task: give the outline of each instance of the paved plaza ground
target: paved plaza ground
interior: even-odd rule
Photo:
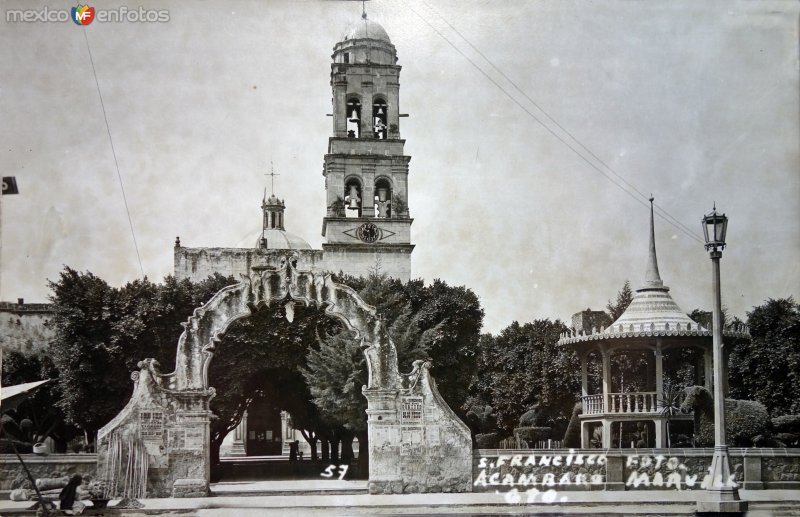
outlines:
[[[178,499],[144,499],[144,508],[135,510],[112,509],[103,511],[101,515],[175,515],[208,517],[223,516],[240,517],[271,516],[321,516],[332,517],[383,515],[409,516],[432,515],[486,516],[503,515],[635,515],[680,516],[695,515],[697,497],[704,494],[699,491],[647,490],[625,491],[575,491],[552,493],[546,497],[553,502],[542,501],[542,493],[531,502],[527,501],[527,494],[520,494],[520,500],[506,494],[487,493],[372,495],[365,494],[366,483],[362,481],[265,481],[252,483],[221,483],[213,487],[214,497]],[[741,490],[739,495],[750,504],[749,517],[800,516],[800,490]],[[0,515],[36,515],[31,502],[15,502],[0,500]],[[101,513],[87,512],[96,516]]]

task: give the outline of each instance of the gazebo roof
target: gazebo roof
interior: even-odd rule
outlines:
[[[615,340],[628,338],[673,337],[711,337],[712,332],[691,319],[681,309],[669,294],[669,287],[665,286],[659,274],[655,242],[653,208],[651,197],[650,231],[649,252],[644,285],[637,289],[632,301],[622,315],[607,328],[594,329],[589,333],[572,331],[562,334],[559,344],[572,344],[591,341]],[[723,335],[733,337],[748,337],[748,331],[745,325],[736,325],[725,330]]]

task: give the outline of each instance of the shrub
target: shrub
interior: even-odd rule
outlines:
[[[572,412],[564,437],[564,447],[577,448],[581,446],[580,427],[580,423],[579,416],[582,412],[582,402],[577,402],[574,406]]]
[[[771,422],[775,431],[779,433],[800,433],[800,414],[796,414],[792,415],[786,415],[773,418]]]
[[[476,434],[475,439],[477,447],[481,449],[490,449],[497,448],[499,441],[499,433],[493,432],[495,433],[488,433]]]
[[[520,427],[515,429],[514,430],[514,434],[517,441],[521,447],[534,448],[537,442],[549,439],[552,435],[552,427]]]

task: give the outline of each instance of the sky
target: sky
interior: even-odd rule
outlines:
[[[649,197],[683,227],[655,218],[660,275],[683,310],[711,307],[711,263],[702,243],[700,220],[714,205],[729,216],[728,245],[722,257],[722,298],[730,314],[740,316],[767,300],[800,293],[800,104],[798,100],[798,3],[793,1],[677,0],[662,2],[539,0],[372,0],[366,4],[370,19],[383,25],[397,48],[400,66],[401,132],[410,160],[409,208],[412,216],[412,276],[474,289],[486,312],[484,331],[496,333],[514,321],[569,317],[580,309],[603,309],[628,278],[634,288],[643,283],[648,249]],[[361,2],[339,0],[181,1],[105,2],[101,8],[166,9],[168,23],[7,22],[8,9],[69,9],[68,2],[0,1],[0,165],[4,176],[15,176],[21,194],[2,196],[1,300],[47,301],[47,279],[55,280],[64,266],[94,273],[116,286],[145,275],[156,282],[172,272],[174,238],[191,247],[233,246],[260,228],[260,203],[271,161],[276,171],[275,191],[287,204],[286,227],[319,249],[325,205],[323,159],[332,132],[330,74],[331,50],[349,23],[360,20]],[[102,98],[101,104],[87,46],[88,40]],[[119,169],[117,173],[109,139],[110,130]]]

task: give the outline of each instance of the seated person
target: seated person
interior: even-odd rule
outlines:
[[[80,515],[83,511],[86,505],[78,500],[77,490],[82,482],[82,477],[76,473],[69,481],[68,484],[64,487],[59,495],[60,505],[60,509],[65,513],[73,515]]]

